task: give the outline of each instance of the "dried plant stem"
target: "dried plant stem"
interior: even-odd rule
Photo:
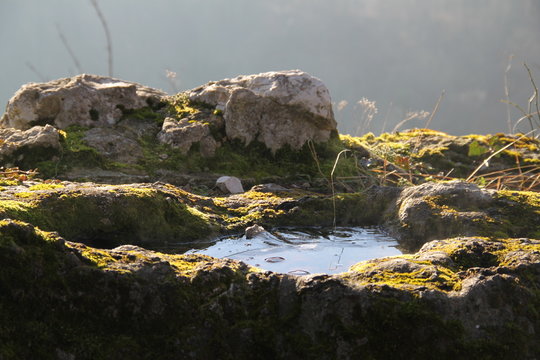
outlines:
[[[96,12],[100,20],[104,30],[107,42],[108,62],[108,66],[109,76],[113,77],[113,61],[112,42],[110,33],[108,25],[106,20],[98,5],[97,0],[90,0],[90,1]]]
[[[538,88],[536,85],[530,69],[525,62],[524,65],[527,71],[534,90],[534,93],[529,100],[529,114],[531,114],[531,105],[533,101],[535,102],[536,112],[538,115],[537,125],[540,126],[540,116],[539,97],[539,93]]]
[[[509,133],[513,133],[513,132],[510,109],[510,97],[508,81],[508,74],[511,69],[512,63],[513,55],[512,53],[509,57],[508,62],[504,75],[504,85],[506,102],[507,116],[507,121],[508,129]]]
[[[48,78],[39,72],[31,63],[27,61],[25,64],[34,74],[36,74],[41,81],[44,82],[48,81]]]
[[[60,26],[57,23],[56,25],[58,33],[58,34],[64,46],[68,52],[73,61],[76,68],[79,74],[83,73],[81,65],[79,61],[66,38],[61,30]]]
[[[533,130],[532,129],[529,133],[522,135],[517,139],[506,145],[492,154],[481,163],[469,176],[466,180],[468,183],[483,166],[487,166],[490,160],[495,156],[501,152],[505,150],[523,138],[526,137],[533,132],[535,131]]]
[[[336,157],[330,176],[330,180],[332,193],[333,213],[333,227],[335,230],[336,226],[336,205],[335,196],[334,177],[334,173],[336,169],[337,165],[342,154],[346,153],[344,152],[348,152],[351,150],[345,149],[341,151],[340,151]]]
[[[429,118],[425,124],[424,126],[425,128],[429,128],[431,122],[434,116],[437,112],[439,108],[441,102],[445,94],[445,90],[443,89],[431,113]]]
[[[390,102],[389,105],[389,107],[387,111],[384,119],[382,128],[381,133],[384,133],[385,131],[389,116],[393,106],[393,102]]]
[[[315,146],[312,140],[310,138],[307,143],[311,154],[316,164],[319,174],[325,179],[327,179],[326,175],[323,172],[320,166],[320,162],[316,151]]]

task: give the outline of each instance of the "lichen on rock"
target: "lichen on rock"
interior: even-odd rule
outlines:
[[[22,166],[0,172],[0,359],[47,357],[76,359],[125,358],[392,358],[536,358],[540,352],[538,337],[540,330],[540,198],[537,192],[515,189],[515,181],[486,189],[478,178],[448,180],[451,169],[464,178],[489,158],[494,171],[514,160],[519,172],[537,161],[538,140],[506,135],[456,137],[427,129],[358,138],[336,134],[329,93],[319,80],[297,70],[258,74],[223,80],[171,97],[133,83],[87,75],[23,87],[10,102],[1,124],[18,128],[0,128],[0,154],[5,165]],[[171,245],[202,242],[218,235],[259,231],[280,226],[381,226],[397,238],[404,255],[359,262],[343,273],[296,276],[265,271],[234,260],[172,253]],[[214,185],[222,175],[233,176],[250,190],[225,195]],[[535,178],[520,180],[523,188],[535,190]],[[73,88],[88,96],[84,101],[70,99]],[[34,176],[36,167],[47,180]],[[117,102],[128,93],[131,101]],[[538,169],[528,167],[529,174],[538,174]],[[68,114],[80,114],[80,121]]]

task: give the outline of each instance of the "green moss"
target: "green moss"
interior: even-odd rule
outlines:
[[[12,179],[4,179],[0,178],[0,186],[15,186],[19,184],[20,182],[18,180]]]
[[[216,230],[208,217],[202,217],[177,200],[168,199],[168,196],[153,189],[125,188],[119,187],[112,196],[102,193],[82,195],[78,192],[60,192],[43,194],[30,203],[6,200],[0,201],[0,211],[3,217],[23,220],[46,230],[56,231],[68,239],[85,242],[100,247],[113,247],[124,243],[139,244],[161,244],[171,241],[199,240],[209,236]]]
[[[87,145],[83,139],[88,128],[76,125],[72,125],[64,130],[64,135],[60,137],[62,148],[60,156],[55,160],[51,160],[37,161],[34,163],[43,177],[48,178],[55,177],[64,172],[76,167],[105,167],[107,161],[99,154],[97,150]]]
[[[129,119],[150,120],[160,125],[164,122],[165,115],[164,111],[160,111],[160,109],[167,104],[159,104],[156,106],[149,106],[137,109],[125,109],[124,107],[120,107],[123,114],[123,119]]]
[[[29,188],[28,190],[32,191],[41,190],[48,190],[64,188],[64,185],[60,184],[48,183],[39,183],[41,184],[37,184],[30,187]]]
[[[421,265],[414,267],[416,270],[410,272],[404,271],[392,271],[380,266],[387,259],[378,259],[362,262],[354,265],[349,269],[349,273],[343,275],[345,279],[350,279],[356,284],[375,284],[395,287],[398,288],[407,288],[420,286],[441,291],[459,291],[461,288],[461,280],[454,270],[442,266],[434,265],[429,262],[416,260],[410,255],[395,256],[391,259],[403,259],[412,264]]]
[[[19,198],[32,198],[36,196],[37,195],[32,192],[17,192],[19,193],[15,193],[14,195]]]
[[[329,177],[337,155],[345,146],[337,139],[333,139],[327,144],[316,144],[310,151],[310,146],[306,145],[298,151],[285,147],[279,150],[274,155],[263,143],[253,142],[246,147],[241,141],[227,141],[217,149],[214,157],[209,158],[203,157],[194,145],[188,155],[183,155],[180,151],[158,142],[153,135],[140,139],[145,158],[140,161],[140,166],[152,175],[159,169],[164,169],[190,173],[209,171],[247,178],[252,178],[258,182],[267,179],[279,177],[291,180],[295,179],[310,180],[314,178]],[[360,173],[353,156],[342,156],[336,167],[335,178],[356,176]]]
[[[499,223],[496,230],[503,232],[505,236],[500,236],[506,238],[529,237],[531,238],[540,239],[540,194],[536,192],[520,191],[505,191],[498,191],[495,196],[497,207],[499,213],[498,217]]]

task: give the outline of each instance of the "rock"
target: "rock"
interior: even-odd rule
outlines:
[[[230,176],[223,176],[219,178],[218,178],[216,182],[216,186],[222,191],[226,193],[234,194],[243,193],[244,191],[240,179]]]
[[[493,204],[493,198],[489,191],[480,189],[477,185],[460,181],[453,181],[446,183],[427,183],[406,188],[402,191],[396,203],[395,216],[403,245],[413,250],[417,250],[424,243],[431,240],[461,235],[462,236],[478,234],[480,228],[490,221],[489,215],[483,210]]]
[[[125,132],[112,128],[101,127],[97,128],[93,128],[85,132],[83,140],[86,144],[97,150],[99,153],[107,158],[116,162],[127,163],[136,163],[143,155],[142,149],[138,142],[134,138],[130,138]]]
[[[59,348],[77,358],[113,358],[121,353],[125,358],[140,358],[140,347],[107,341],[121,330],[122,337],[134,344],[144,343],[145,351],[164,358],[184,358],[203,359],[222,358],[224,353],[239,359],[251,357],[263,348],[275,358],[331,359],[338,357],[344,359],[360,358],[385,359],[398,356],[409,359],[436,358],[507,358],[534,359],[539,350],[538,335],[540,320],[536,305],[540,299],[537,289],[540,285],[538,256],[522,260],[518,267],[499,261],[488,268],[477,267],[473,256],[469,268],[457,272],[452,268],[419,260],[415,254],[360,263],[344,274],[296,276],[267,272],[230,259],[218,259],[198,254],[180,255],[157,252],[129,245],[111,249],[97,249],[61,238],[58,234],[45,232],[27,223],[7,219],[0,221],[0,270],[4,296],[0,297],[1,313],[4,320],[2,334],[14,354],[52,353]],[[530,246],[528,253],[537,253],[540,245],[520,239],[508,239],[493,255],[509,252],[515,247]],[[457,250],[462,241],[470,243],[476,239],[447,239]],[[210,335],[214,346],[206,346]],[[453,258],[453,249],[445,250]],[[127,314],[131,320],[126,327]]]
[[[265,232],[265,228],[259,225],[255,224],[245,229],[245,235],[246,239],[251,239],[256,236],[264,232]]]
[[[209,105],[223,112],[226,134],[229,139],[239,139],[247,145],[256,140],[261,142],[274,152],[286,145],[290,146],[295,149],[302,147],[307,141],[322,142],[327,141],[336,129],[336,122],[333,114],[330,96],[328,90],[320,80],[298,70],[271,72],[252,75],[246,75],[210,83],[192,90],[188,94],[190,101]]]
[[[280,185],[273,183],[270,183],[266,184],[261,184],[253,186],[250,190],[251,191],[264,192],[271,192],[269,193],[284,191],[290,191],[290,189],[288,189]]]
[[[50,150],[56,151],[60,150],[61,146],[59,140],[60,138],[58,130],[49,125],[44,126],[36,126],[24,131],[12,128],[6,129],[0,129],[0,157],[5,160],[9,160],[16,153],[18,157],[23,156],[25,152],[34,152],[37,150],[42,152],[46,152]],[[23,159],[14,159],[18,161]]]
[[[179,149],[183,154],[187,154],[193,144],[198,143],[200,144],[200,151],[203,156],[210,157],[214,155],[217,148],[218,144],[211,134],[209,124],[201,121],[193,121],[188,118],[178,120],[169,117],[164,120],[162,129],[158,134],[158,140],[162,143],[168,144],[175,148]]]
[[[274,358],[360,358],[389,359],[398,352],[402,358],[485,358],[487,350],[490,358],[534,358],[539,352],[540,317],[536,305],[540,303],[540,241],[535,239],[540,232],[540,198],[537,193],[506,191],[491,193],[466,183],[425,184],[408,188],[371,188],[357,194],[341,194],[336,204],[337,221],[352,225],[372,224],[389,216],[398,219],[402,207],[424,211],[423,203],[429,205],[425,222],[407,212],[402,235],[424,234],[416,241],[423,242],[446,225],[456,231],[469,212],[492,214],[496,226],[491,234],[481,234],[487,224],[467,225],[467,231],[477,230],[476,236],[442,238],[425,243],[418,252],[360,262],[342,274],[295,276],[264,271],[230,259],[219,259],[197,254],[180,255],[153,251],[176,243],[204,241],[204,237],[237,230],[256,233],[266,226],[300,225],[294,213],[304,213],[305,225],[321,225],[325,219],[332,224],[332,197],[312,193],[298,199],[287,194],[262,194],[254,192],[215,198],[191,194],[165,183],[117,185],[40,182],[36,180],[3,186],[0,196],[0,275],[4,297],[0,295],[0,314],[4,322],[0,334],[10,345],[10,351],[24,356],[58,348],[79,358],[111,358],[117,355],[120,347],[124,357],[137,359],[139,348],[108,341],[120,331],[130,344],[144,343],[146,350],[163,358],[221,358],[224,352],[238,358],[248,358],[263,347]],[[516,237],[504,234],[508,223],[517,223],[515,215],[532,224]],[[277,206],[294,200],[296,211],[274,211]],[[210,335],[215,346],[205,347]],[[272,241],[272,235],[265,233],[264,241]],[[125,317],[130,316],[130,326],[126,327]],[[255,220],[258,225],[245,228]]]
[[[29,83],[20,88],[9,101],[5,113],[0,122],[1,127],[11,127],[23,130],[28,129],[35,125],[41,125],[50,124],[62,130],[71,125],[77,125],[91,127],[115,125],[123,115],[123,111],[138,109],[158,104],[166,94],[158,90],[137,84],[108,77],[82,74],[71,78],[66,78],[43,83]]]

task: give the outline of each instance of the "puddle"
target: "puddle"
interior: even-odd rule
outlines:
[[[266,270],[297,275],[303,275],[317,273],[326,273],[330,274],[344,272],[352,265],[360,261],[401,254],[396,239],[389,237],[377,229],[357,227],[353,228],[338,228],[332,231],[310,229],[306,231],[283,229],[270,232],[264,232],[251,239],[239,236],[219,238],[210,243],[196,245],[204,248],[182,250],[187,254],[198,253],[220,258],[228,258],[242,261],[246,263]]]

